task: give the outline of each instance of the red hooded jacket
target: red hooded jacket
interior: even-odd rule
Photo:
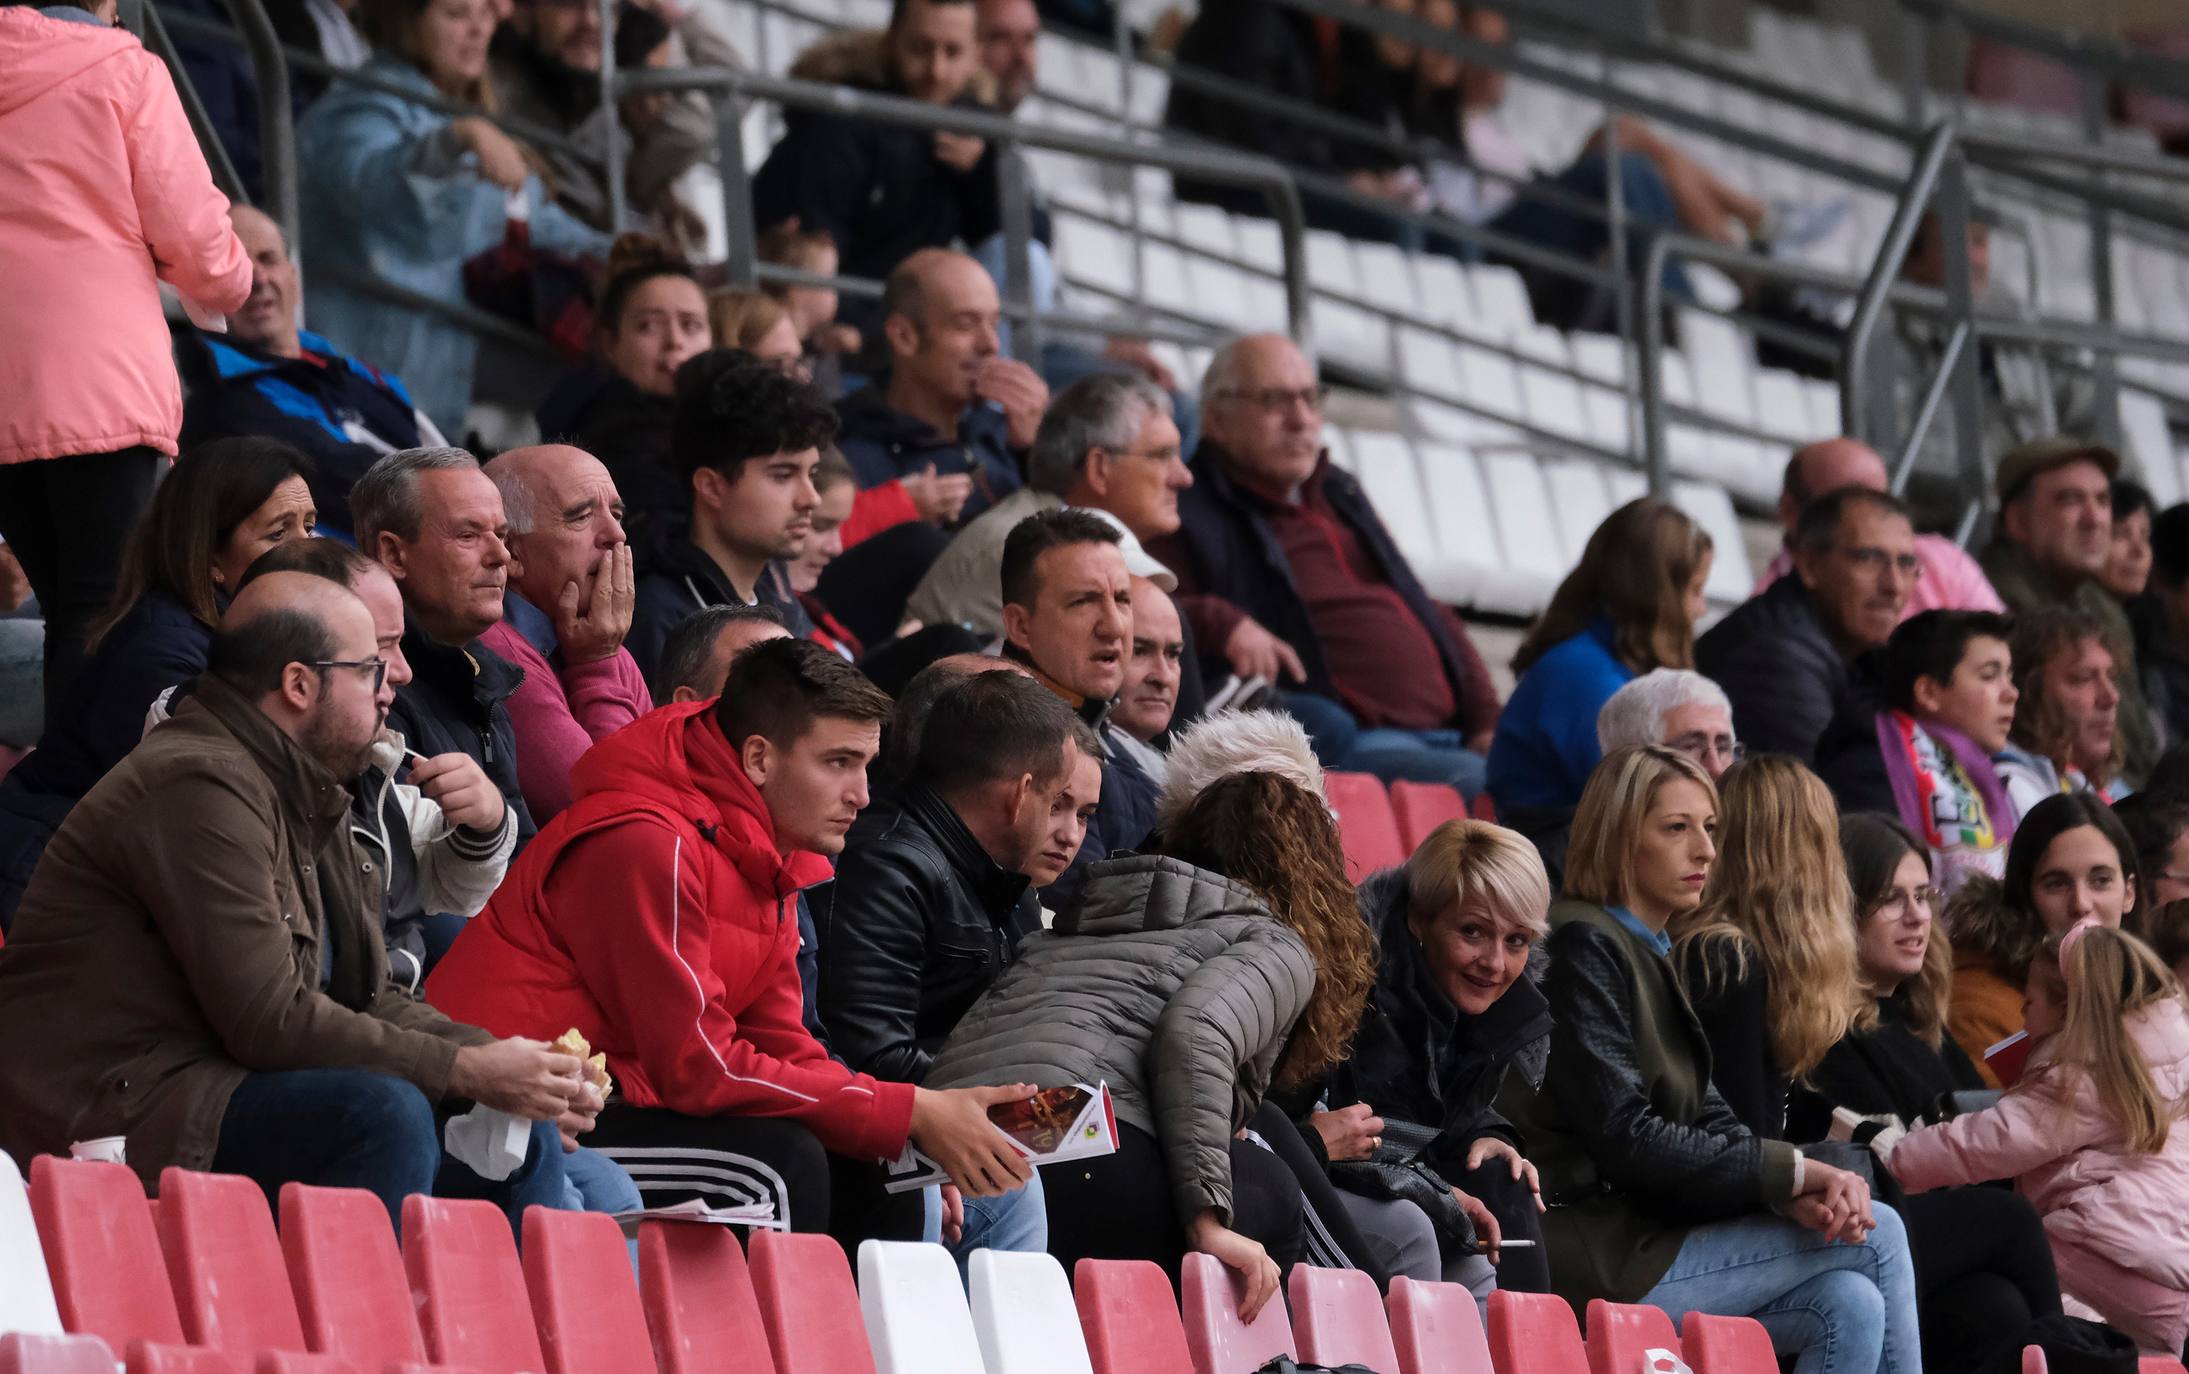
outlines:
[[[598,743],[572,770],[573,802],[526,847],[483,912],[473,918],[426,983],[426,998],[449,1015],[501,1035],[551,1040],[574,1026],[608,1059],[621,1101],[689,1114],[782,1117],[802,1122],[832,1153],[873,1160],[896,1157],[907,1140],[914,1088],[854,1073],[830,1058],[803,1026],[795,894],[832,874],[826,859],[809,852],[779,855],[772,819],[711,715],[711,701],[658,709]]]

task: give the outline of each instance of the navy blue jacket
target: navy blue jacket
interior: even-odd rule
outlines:
[[[673,631],[691,614],[710,607],[746,604],[708,554],[687,541],[680,541],[650,556],[636,583],[633,623],[623,643],[645,676],[657,704],[666,704],[673,686],[659,680],[660,658]],[[756,603],[775,608],[793,637],[811,638],[815,625],[792,589],[784,564],[771,562],[755,584]]]
[[[942,475],[969,471],[974,477],[974,490],[961,512],[960,527],[1024,484],[1018,458],[1008,443],[1008,420],[996,409],[978,403],[961,417],[957,438],[946,437],[925,422],[891,408],[885,399],[883,383],[877,382],[842,399],[836,407],[842,428],[836,443],[853,468],[862,491],[922,471],[931,464]]]
[[[524,801],[517,770],[517,742],[506,702],[525,678],[523,671],[477,640],[458,648],[434,642],[413,620],[407,620],[402,650],[414,673],[411,681],[400,688],[386,720],[416,753],[429,757],[460,751],[476,760],[517,814],[520,850],[538,829]]]

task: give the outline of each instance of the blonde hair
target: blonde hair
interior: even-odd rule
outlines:
[[[1551,896],[1546,872],[1535,846],[1517,832],[1480,820],[1456,819],[1441,824],[1425,838],[1405,865],[1409,914],[1425,926],[1446,912],[1480,903],[1495,919],[1524,929],[1539,939],[1548,931],[1546,914]]]
[[[1699,908],[1673,922],[1675,968],[1690,999],[1700,1000],[1722,976],[1745,977],[1751,957],[1761,960],[1767,982],[1766,1024],[1774,1063],[1790,1078],[1802,1081],[1852,1028],[1875,1024],[1875,1002],[1862,992],[1854,932],[1853,899],[1839,842],[1837,810],[1828,788],[1808,767],[1785,755],[1765,755],[1736,764],[1723,778],[1724,808],[1715,861]],[[1733,973],[1725,976],[1709,956],[1722,951],[1731,955]]]
[[[2061,1071],[2079,1071],[2093,1083],[2105,1113],[2120,1128],[2130,1153],[2155,1153],[2165,1146],[2173,1122],[2189,1110],[2189,1101],[2162,1098],[2147,1062],[2127,1030],[2125,1020],[2164,1001],[2182,997],[2182,986],[2146,943],[2127,932],[2104,927],[2085,927],[2060,956],[2064,934],[2048,940],[2039,961],[2057,962],[2066,990],[2064,1017],[2049,1061],[2012,1090]],[[2065,1094],[2069,1111],[2081,1083],[2070,1076]]]
[[[709,297],[708,311],[710,327],[715,346],[752,352],[772,330],[789,318],[787,310],[777,298],[764,292],[751,290],[725,289]]]
[[[1718,804],[1718,792],[1708,773],[1688,757],[1658,744],[1617,750],[1607,754],[1590,775],[1573,819],[1565,877],[1566,894],[1607,907],[1627,904],[1633,853],[1658,792],[1669,783],[1685,781],[1701,786],[1714,809]]]

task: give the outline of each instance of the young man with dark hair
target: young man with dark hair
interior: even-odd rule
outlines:
[[[627,1168],[651,1206],[697,1198],[716,1205],[767,1200],[794,1230],[827,1230],[831,1214],[831,1157],[872,1166],[916,1143],[970,1196],[993,1196],[1022,1186],[1031,1170],[985,1116],[989,1105],[1030,1095],[1024,1086],[941,1093],[855,1074],[828,1056],[802,1023],[795,895],[832,874],[829,863],[868,797],[866,779],[890,700],[837,655],[802,639],[761,643],[736,658],[719,699],[660,708],[595,747],[576,768],[574,803],[541,833],[427,983],[430,1000],[494,1026],[539,1028],[548,1037],[575,1026],[604,1055],[620,1090],[589,1143]],[[844,1198],[853,1212],[874,1206],[874,1198]]]

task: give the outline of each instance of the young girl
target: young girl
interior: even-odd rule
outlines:
[[[2047,945],[2045,956],[2033,961],[2025,1006],[2025,1024],[2038,1044],[2022,1077],[1995,1107],[1910,1133],[1891,1150],[1890,1168],[1909,1191],[2009,1177],[2043,1216],[2065,1294],[2133,1337],[2145,1351],[2177,1354],[2189,1335],[2189,1237],[2179,1219],[2189,1211],[2189,1128],[2182,1124],[2189,1081],[2189,1015],[2179,983],[2142,940],[2094,921],[2083,921]]]

